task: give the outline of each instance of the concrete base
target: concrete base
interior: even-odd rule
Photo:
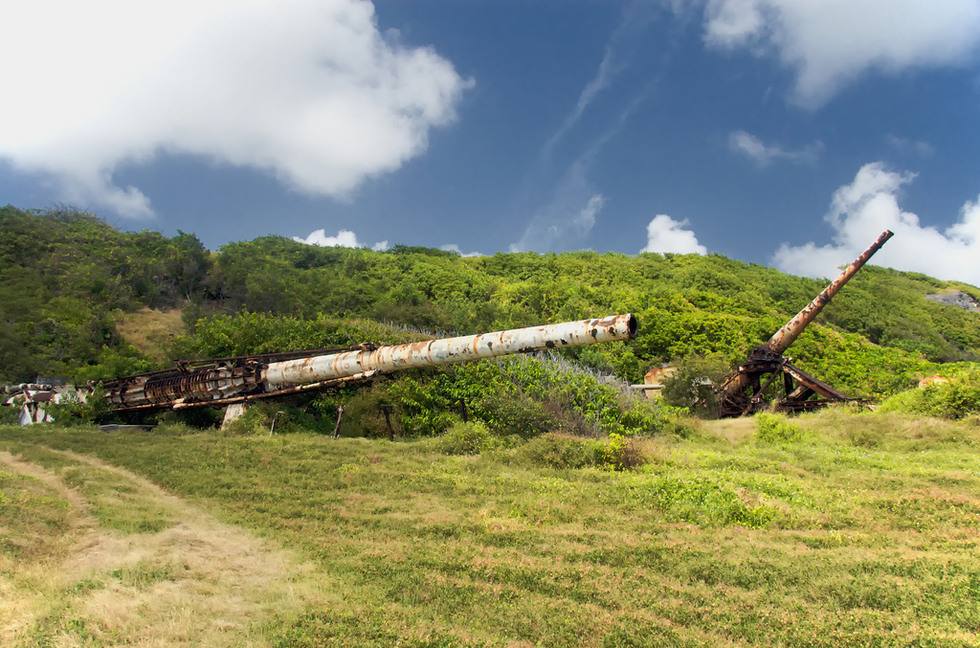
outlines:
[[[229,424],[236,420],[244,414],[247,408],[247,403],[233,403],[235,404],[228,405],[225,411],[221,427],[221,429],[225,429]]]

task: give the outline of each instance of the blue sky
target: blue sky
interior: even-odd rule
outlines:
[[[417,0],[172,1],[135,3],[39,1],[0,8],[6,32],[0,64],[0,202],[25,208],[70,205],[93,211],[120,228],[195,232],[209,248],[272,233],[311,242],[382,248],[399,243],[485,254],[511,250],[717,253],[799,274],[830,277],[887,227],[897,231],[875,263],[980,285],[980,2],[973,0]]]

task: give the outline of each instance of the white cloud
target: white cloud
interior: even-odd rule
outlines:
[[[457,244],[447,244],[439,247],[441,250],[454,252],[458,254],[463,257],[477,257],[486,256],[479,252],[475,252],[463,253],[460,248]]]
[[[347,230],[340,230],[336,236],[330,236],[326,235],[325,229],[319,229],[314,231],[305,238],[296,237],[292,237],[292,240],[309,245],[314,245],[324,247],[338,247],[357,248],[362,246],[358,241],[354,232]]]
[[[147,161],[161,153],[192,154],[223,164],[261,169],[291,188],[308,194],[343,197],[367,178],[393,170],[426,149],[429,129],[452,122],[460,94],[473,82],[461,79],[450,64],[429,47],[405,48],[379,34],[372,3],[365,0],[297,0],[284,3],[271,0],[172,0],[168,2],[36,0],[0,4],[0,23],[8,27],[0,44],[0,78],[6,99],[0,103],[0,155],[21,171],[49,176],[61,190],[61,199],[106,207],[128,217],[152,216],[150,201],[137,187],[117,187],[112,175],[123,163]]]
[[[813,144],[795,150],[787,149],[775,144],[766,144],[756,137],[745,131],[737,131],[730,134],[729,139],[729,146],[731,150],[747,157],[761,166],[765,166],[776,160],[783,160],[793,163],[807,163],[815,161],[817,157],[823,149],[823,143],[818,141]]]
[[[974,54],[980,44],[980,4],[975,0],[788,0],[708,0],[706,11],[705,40],[710,46],[728,49],[749,48],[758,56],[772,51],[785,66],[797,72],[794,100],[805,106],[819,106],[868,69],[892,74],[907,69],[963,64]]]
[[[605,197],[601,194],[595,194],[589,200],[586,205],[571,222],[572,228],[583,235],[587,235],[591,231],[595,224],[597,215],[603,208],[605,204]]]
[[[334,236],[328,236],[324,229],[319,229],[310,233],[306,238],[292,236],[292,240],[309,245],[314,245],[324,247],[339,247],[354,248],[367,247],[359,242],[354,232],[347,230],[341,230]],[[388,241],[384,240],[373,245],[371,249],[377,251],[386,251],[389,247]]]
[[[741,46],[761,39],[766,23],[762,10],[765,3],[758,0],[709,0],[706,13],[707,21],[705,32],[705,41],[711,45],[725,47]]]
[[[537,251],[541,252],[554,251],[579,247],[587,238],[595,224],[597,216],[606,202],[603,194],[593,194],[582,207],[580,192],[585,187],[576,185],[569,193],[559,193],[549,206],[534,217],[528,225],[520,241],[510,245],[509,252]]]
[[[684,229],[688,224],[688,220],[676,221],[666,214],[661,214],[654,217],[647,226],[648,244],[639,252],[688,254],[692,253],[702,255],[707,254],[707,248],[699,243],[695,234],[692,230]]]
[[[937,228],[922,225],[917,215],[900,209],[898,200],[901,189],[914,180],[915,174],[890,171],[880,161],[862,166],[851,184],[843,186],[836,191],[826,218],[834,233],[833,244],[821,246],[811,242],[801,246],[782,245],[774,255],[773,262],[778,269],[795,274],[828,278],[837,276],[840,267],[852,261],[887,228],[896,234],[873,258],[873,264],[909,271],[920,272],[940,279],[964,281],[980,286],[980,196],[975,202],[968,202],[961,208],[959,221],[941,232]]]

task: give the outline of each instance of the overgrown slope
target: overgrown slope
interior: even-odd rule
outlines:
[[[552,254],[518,253],[469,258],[438,250],[398,246],[388,251],[312,247],[277,236],[230,244],[210,255],[190,233],[168,239],[154,232],[120,233],[94,217],[70,212],[28,213],[9,207],[0,210],[0,295],[5,307],[0,338],[0,381],[24,380],[40,374],[82,378],[117,375],[153,364],[121,341],[115,321],[121,313],[145,307],[184,307],[186,321],[197,324],[170,354],[224,355],[222,346],[208,343],[209,331],[254,325],[235,314],[260,313],[270,321],[268,338],[256,344],[236,346],[236,353],[315,346],[314,322],[323,317],[390,323],[445,333],[471,333],[624,312],[637,314],[641,335],[634,341],[573,350],[568,354],[584,364],[637,382],[648,368],[695,353],[715,353],[734,363],[801,309],[826,285],[826,281],[789,276],[772,269],[719,256],[641,254],[635,257],[591,252]],[[789,351],[801,367],[855,395],[880,397],[905,388],[921,377],[938,371],[937,363],[980,358],[980,314],[927,300],[926,295],[958,289],[980,299],[977,287],[869,266],[863,269]],[[278,335],[305,326],[310,335]]]
[[[37,374],[70,378],[97,378],[98,371],[127,372],[148,367],[139,354],[122,343],[115,326],[116,314],[144,307],[170,307],[185,299],[197,299],[209,267],[209,255],[194,235],[184,234],[168,239],[156,232],[122,233],[90,215],[70,211],[26,212],[8,206],[0,209],[0,382],[32,380]],[[95,372],[85,369],[102,364]]]

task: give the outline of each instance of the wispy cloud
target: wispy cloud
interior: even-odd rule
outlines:
[[[892,74],[911,69],[963,64],[975,54],[980,44],[980,4],[973,0],[849,0],[845,2],[830,2],[822,0],[708,0],[705,12],[705,41],[710,46],[723,49],[748,49],[757,56],[775,55],[784,66],[795,71],[796,81],[793,98],[799,104],[813,108],[824,104],[841,89],[869,70]]]
[[[886,143],[893,149],[898,152],[907,155],[912,155],[925,158],[933,155],[935,151],[933,146],[927,142],[914,140],[889,134],[885,138]]]
[[[699,243],[695,234],[692,230],[686,228],[689,224],[686,219],[677,221],[665,214],[659,214],[652,219],[647,227],[647,233],[648,241],[640,253],[659,253],[696,254],[703,255],[707,254],[707,248]]]
[[[553,251],[583,247],[608,199],[589,179],[588,173],[594,159],[609,142],[618,135],[638,108],[650,95],[657,82],[655,78],[639,88],[598,136],[592,138],[568,167],[548,203],[535,212],[520,239],[509,246],[511,251]],[[546,167],[554,147],[571,132],[593,102],[631,63],[646,31],[662,7],[647,0],[634,0],[623,11],[619,25],[610,37],[596,73],[583,89],[574,107],[542,149],[538,167]]]
[[[463,257],[480,257],[485,255],[479,252],[470,252],[466,253],[462,252],[458,244],[448,244],[440,246],[441,250],[454,252],[458,254]]]
[[[591,142],[589,146],[570,166],[548,203],[533,215],[520,240],[510,245],[510,251],[516,252],[533,250],[543,252],[578,248],[584,244],[606,202],[606,198],[589,179],[589,170],[594,159],[605,146],[621,129],[646,96],[644,92],[637,95],[620,113],[603,134]]]
[[[810,163],[814,162],[823,150],[824,146],[821,141],[796,149],[788,149],[776,144],[767,144],[748,132],[740,130],[729,134],[729,147],[732,151],[745,156],[761,166],[766,166],[775,161],[784,161],[797,164]]]
[[[561,184],[550,202],[531,219],[520,240],[510,245],[510,252],[536,251],[540,252],[557,251],[581,247],[591,232],[599,215],[606,203],[606,198],[593,187],[586,177],[584,163],[573,166],[572,170]]]
[[[138,187],[118,187],[113,176],[122,164],[148,161],[158,154],[192,154],[220,164],[258,169],[276,177],[284,185],[306,194],[344,197],[366,179],[393,170],[425,150],[430,129],[452,122],[460,96],[473,82],[460,77],[449,62],[429,47],[406,48],[379,33],[372,3],[356,0],[301,0],[285,3],[265,0],[243,3],[232,0],[175,0],[165,2],[39,0],[0,3],[0,23],[10,27],[0,44],[0,75],[6,96],[30,99],[0,101],[0,155],[21,171],[47,175],[60,187],[60,200],[109,209],[126,217],[151,217],[151,201]],[[38,45],[38,34],[44,34],[44,47]]]
[[[782,245],[773,257],[774,266],[789,273],[818,277],[836,277],[839,266],[848,263],[862,251],[885,229],[891,229],[896,235],[874,257],[874,264],[903,270],[919,272],[942,279],[964,281],[980,286],[980,199],[968,201],[961,208],[958,221],[943,231],[921,224],[917,214],[901,210],[899,200],[902,189],[915,180],[915,173],[891,171],[881,161],[862,166],[852,183],[840,187],[834,194],[826,219],[833,232],[833,244],[819,246],[812,242],[799,246]]]
[[[580,120],[587,109],[605,88],[610,86],[618,75],[628,68],[634,56],[635,50],[650,23],[654,19],[657,8],[655,4],[644,0],[634,0],[624,10],[617,28],[610,37],[601,60],[594,75],[584,86],[575,105],[556,131],[548,140],[542,150],[542,158],[549,158],[554,148]]]
[[[545,144],[542,151],[542,157],[548,158],[557,144],[574,126],[580,119],[585,111],[601,90],[608,86],[612,77],[622,68],[622,63],[614,64],[615,51],[610,44],[606,49],[605,54],[594,77],[588,82],[580,95],[575,107]]]

